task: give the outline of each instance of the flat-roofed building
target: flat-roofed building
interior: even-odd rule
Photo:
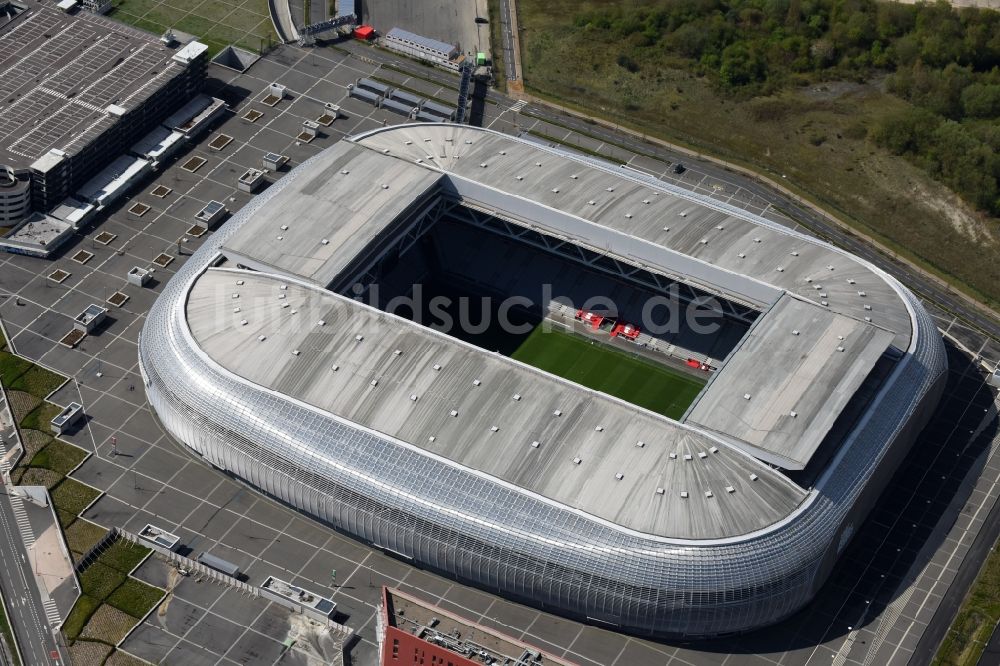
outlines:
[[[0,26],[0,163],[30,175],[32,208],[47,212],[106,166],[201,89],[205,76],[205,46],[194,41],[177,49],[166,46],[157,37],[88,11],[66,14],[47,3],[25,0],[25,9]]]

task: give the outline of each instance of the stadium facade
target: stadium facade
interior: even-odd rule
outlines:
[[[249,203],[207,240],[170,281],[149,314],[140,339],[140,365],[149,399],[168,431],[212,464],[362,540],[459,580],[552,611],[648,636],[706,636],[745,631],[779,621],[804,606],[817,591],[938,403],[947,367],[942,339],[917,299],[892,277],[856,257],[709,197],[701,197],[627,169],[475,127],[425,124],[385,128],[345,140],[303,164]],[[472,233],[491,234],[466,252],[504,243],[530,248],[537,258],[517,264],[474,259],[450,271],[474,283],[492,279],[508,294],[548,260],[581,271],[571,282],[678,294],[691,301],[708,294],[739,337],[714,356],[718,369],[680,422],[660,416],[413,323],[351,297],[375,284],[416,281],[426,266],[463,252],[457,239]],[[644,340],[648,349],[674,350],[700,345],[675,332]],[[546,316],[558,316],[558,304],[546,304]]]

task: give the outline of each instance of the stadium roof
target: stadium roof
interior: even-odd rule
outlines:
[[[908,308],[887,278],[852,256],[725,205],[609,165],[553,152],[539,145],[476,128],[426,124],[386,128],[340,144],[315,158],[308,173],[283,183],[225,242],[224,253],[236,263],[278,275],[267,276],[209,271],[193,290],[187,309],[192,332],[211,357],[236,374],[374,430],[586,512],[642,532],[687,539],[718,538],[749,532],[788,514],[806,495],[759,460],[788,469],[804,469],[879,359],[892,347],[908,349],[912,326]],[[431,204],[439,195],[461,200],[464,204],[754,307],[762,313],[682,421],[676,422],[324,291],[379,251],[382,231],[413,219],[408,213]],[[237,292],[240,312],[230,312]]]
[[[327,286],[390,224],[434,189],[442,175],[401,160],[373,158],[372,151],[348,142],[340,142],[318,157],[314,175],[307,179],[300,179],[273,198],[224,245],[226,253],[244,265],[304,277],[321,286]]]
[[[172,61],[175,51],[165,46],[153,35],[88,12],[70,15],[35,2],[27,2],[28,9],[0,27],[0,163],[25,168],[55,148],[71,155],[82,149],[92,139],[117,122],[122,113],[132,110],[183,69],[184,64]]]
[[[756,460],[690,428],[618,400],[324,290],[257,272],[210,269],[190,292],[187,305],[188,324],[197,343],[213,360],[241,377],[417,447],[577,509],[640,532],[689,539],[730,537],[770,525],[787,515],[807,496],[804,490]]]

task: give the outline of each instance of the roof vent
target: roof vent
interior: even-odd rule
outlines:
[[[333,364],[331,368],[331,370],[335,372],[338,371],[340,366],[337,364]]]
[[[659,495],[663,495],[665,491],[664,492],[664,488],[660,487],[657,487],[655,492]]]
[[[481,381],[480,379],[476,379],[473,381],[473,385],[475,386],[479,386],[481,385]]]
[[[534,448],[539,448],[540,444],[540,442],[536,440],[535,440],[531,442],[531,447]]]
[[[686,499],[689,497],[689,493],[686,491],[681,491],[680,493],[680,497]]]
[[[440,371],[442,366],[439,364],[435,364],[432,366],[434,371]]]
[[[581,464],[582,460],[582,459],[578,457],[574,457],[573,459],[573,463],[577,465]]]
[[[299,351],[301,350],[296,349],[291,352],[293,356],[299,356],[301,352]]]
[[[710,490],[706,491],[705,492],[705,497],[707,498],[711,498],[714,496],[712,491]]]
[[[520,401],[521,399],[521,395],[516,393],[514,395],[513,393],[512,399],[515,401]]]
[[[749,476],[749,477],[751,481],[755,481],[759,478],[756,474],[752,473]]]
[[[620,481],[623,480],[624,476],[621,472],[615,474],[615,478]]]
[[[450,412],[450,416],[455,417],[459,416],[458,415],[458,411],[453,409]]]
[[[636,442],[636,447],[641,448],[642,448],[645,446],[645,442],[641,440],[640,440]]]
[[[419,399],[418,398],[417,394],[411,394],[409,397],[411,401],[415,402]]]

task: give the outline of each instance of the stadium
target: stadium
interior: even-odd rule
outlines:
[[[448,123],[385,127],[342,141],[293,170],[225,222],[169,281],[149,314],[139,343],[140,365],[149,400],[167,430],[208,462],[350,535],[443,575],[549,611],[651,637],[700,637],[746,631],[779,621],[803,607],[816,593],[938,403],[947,367],[942,339],[917,299],[895,279],[859,258],[712,198],[682,190],[630,169],[483,129]]]

